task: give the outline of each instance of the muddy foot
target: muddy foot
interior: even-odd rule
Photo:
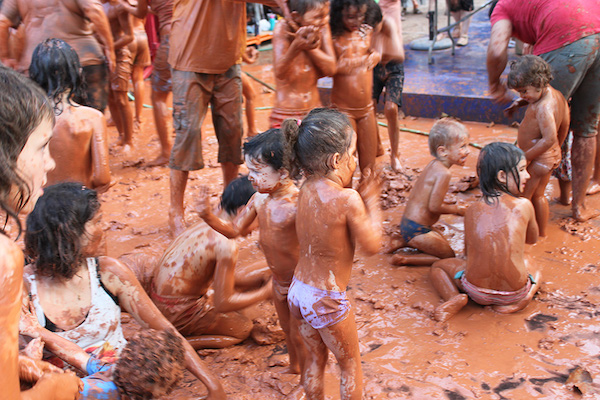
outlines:
[[[402,266],[407,265],[407,260],[405,256],[398,254],[396,254],[392,256],[390,262],[393,265]]]
[[[169,226],[171,233],[172,237],[174,237],[174,238],[178,236],[185,231],[186,227],[185,220],[183,216],[184,215],[179,215],[173,214],[169,211]]]
[[[155,159],[147,163],[146,166],[149,167],[163,166],[167,164],[169,161],[169,157],[160,155]]]
[[[571,197],[569,196],[564,197],[560,196],[562,197],[557,197],[553,198],[553,201],[557,203],[562,205],[567,206],[571,204]]]
[[[587,191],[586,194],[588,195],[592,195],[600,192],[600,183],[599,183],[595,181],[591,181]]]
[[[465,294],[458,294],[435,309],[434,314],[434,320],[441,322],[445,322],[457,313],[461,309],[467,304],[468,300],[468,296]]]
[[[400,161],[399,157],[395,156],[397,157],[391,157],[390,160],[390,165],[393,171],[397,173],[404,173],[404,169]]]
[[[592,209],[587,209],[583,207],[579,207],[581,208],[574,208],[573,211],[573,217],[576,221],[580,222],[584,222],[588,220],[596,217],[600,215],[600,211]]]

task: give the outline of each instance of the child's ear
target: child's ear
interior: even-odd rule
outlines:
[[[436,153],[438,157],[446,157],[448,153],[448,152],[445,146],[438,146],[437,150],[436,148]]]
[[[503,170],[499,170],[497,174],[497,180],[501,183],[506,185],[507,183],[507,176],[505,171]]]
[[[340,165],[341,156],[340,153],[335,153],[327,157],[327,166],[332,169],[338,169]]]

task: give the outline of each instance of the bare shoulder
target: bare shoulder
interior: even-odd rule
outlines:
[[[98,269],[103,282],[106,283],[106,281],[111,282],[116,278],[122,282],[131,280],[136,278],[132,271],[124,264],[120,261],[114,258],[105,256],[98,257]]]
[[[24,261],[23,254],[21,250],[11,239],[4,235],[0,233],[0,254],[3,254],[0,258],[0,272],[7,272],[10,270],[16,270],[16,268],[22,268]]]

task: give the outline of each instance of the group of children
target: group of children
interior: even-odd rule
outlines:
[[[368,256],[381,250],[380,176],[377,170],[378,141],[373,102],[373,70],[381,60],[401,62],[403,56],[394,37],[397,26],[382,17],[374,3],[366,0],[338,0],[328,1],[288,0],[294,24],[284,21],[277,26],[274,39],[274,59],[278,93],[271,121],[275,127],[250,139],[243,147],[250,180],[257,191],[232,219],[212,214],[205,190],[201,192],[197,211],[211,229],[231,238],[247,233],[258,220],[260,245],[272,274],[272,282],[248,296],[233,296],[226,304],[241,306],[263,299],[270,290],[285,335],[290,359],[289,372],[298,373],[308,399],[324,399],[324,372],[329,350],[335,355],[341,370],[340,390],[344,399],[362,399],[362,375],[357,328],[347,290],[357,244]],[[482,149],[476,166],[483,197],[469,206],[444,203],[453,165],[464,165],[469,153],[469,137],[464,125],[448,117],[435,122],[429,136],[429,150],[434,158],[420,175],[411,192],[398,232],[386,249],[391,252],[401,247],[415,247],[421,254],[392,256],[392,263],[403,265],[431,265],[431,281],[445,302],[435,309],[434,318],[444,322],[465,306],[469,298],[502,312],[516,312],[528,305],[540,284],[540,273],[524,254],[524,244],[531,244],[546,233],[549,207],[543,194],[551,172],[560,160],[559,148],[569,123],[569,110],[562,95],[550,87],[551,73],[540,57],[525,56],[511,66],[508,84],[522,96],[513,106],[529,105],[518,134],[517,145],[493,142]],[[52,38],[37,46],[29,73],[47,92],[54,104],[23,78],[4,68],[0,69],[1,94],[7,98],[0,113],[1,142],[0,205],[5,214],[16,219],[17,212],[31,212],[53,165],[48,148],[53,128],[57,146],[69,146],[69,139],[61,139],[62,125],[78,122],[83,140],[102,162],[79,168],[88,172],[80,180],[101,190],[111,183],[106,156],[106,127],[100,115],[71,101],[78,85],[76,56],[66,43]],[[2,324],[0,349],[7,358],[0,381],[13,398],[19,398],[17,340],[23,273],[23,253],[4,234],[0,234],[0,248],[6,256],[0,260],[0,276],[6,283],[0,301]],[[65,351],[57,339],[32,322],[29,327],[22,323],[21,333],[32,337],[41,336],[52,350],[76,367],[93,375],[106,369],[86,353]],[[465,216],[465,258],[457,258],[446,239],[433,226],[443,213]],[[55,398],[76,398],[81,383],[73,376],[55,371],[42,376],[33,390],[58,393]],[[137,365],[136,350],[122,351],[122,358],[130,364],[116,365],[110,375],[122,394],[135,398],[130,386],[141,386],[119,376]],[[329,74],[334,76],[332,100],[335,109],[317,108],[316,79]],[[165,340],[186,364],[204,378],[202,366],[179,341],[180,335],[165,331]],[[222,388],[207,377],[210,398],[224,398]],[[126,290],[117,285],[126,309],[136,310]],[[362,178],[356,190],[351,187],[356,165],[357,153]],[[151,293],[153,302],[166,298],[166,306],[181,302],[161,293]],[[171,370],[163,387],[170,390],[181,371]],[[84,237],[97,209],[84,222]],[[373,36],[380,35],[381,51],[376,51]],[[233,291],[231,276],[228,286],[215,289]],[[156,290],[160,279],[155,279],[150,290]],[[171,327],[160,318],[159,327]],[[232,267],[221,273],[233,275]],[[79,152],[68,162],[76,163]]]

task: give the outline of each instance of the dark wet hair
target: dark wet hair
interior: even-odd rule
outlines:
[[[437,150],[439,146],[447,147],[457,142],[462,137],[468,136],[468,132],[463,124],[454,118],[450,117],[444,117],[435,122],[429,133],[428,141],[430,153],[432,156],[437,157]]]
[[[60,39],[50,38],[37,45],[33,53],[29,70],[29,76],[44,89],[55,105],[55,111],[58,116],[61,112],[61,98],[63,93],[68,90],[69,92],[67,96],[69,103],[73,97],[81,94],[81,87],[82,83],[81,74],[81,67],[78,55],[72,47],[64,41]]]
[[[4,226],[0,226],[0,233],[4,233],[4,228],[9,218],[14,219],[21,234],[21,225],[17,215],[30,198],[30,189],[17,170],[17,160],[32,132],[46,119],[54,122],[54,116],[50,102],[41,89],[29,79],[13,70],[0,65],[0,211],[7,213]],[[18,189],[15,208],[11,207],[11,201],[7,198],[15,185]]]
[[[346,153],[351,143],[352,126],[346,115],[336,110],[323,108],[312,109],[299,126],[296,119],[288,119],[283,122],[281,129],[286,139],[286,164],[291,176],[295,177],[297,171],[301,171],[306,176],[316,174],[326,175],[331,168],[328,164],[328,158],[335,153],[342,155]]]
[[[247,175],[243,175],[230,182],[223,192],[220,205],[222,209],[231,215],[235,214],[239,208],[245,205],[256,191],[255,189],[249,180]]]
[[[290,12],[296,11],[298,14],[303,15],[307,12],[313,9],[322,4],[326,4],[329,0],[288,0],[288,7]]]
[[[66,279],[71,279],[84,259],[81,237],[85,234],[85,224],[94,218],[100,207],[96,191],[74,182],[63,182],[45,188],[34,209],[27,218],[25,238],[25,252],[33,261],[33,265],[37,274],[53,278]]]
[[[367,11],[365,17],[365,23],[369,25],[374,28],[380,23],[382,22],[383,18],[382,12],[380,6],[374,1],[369,1]]]
[[[532,86],[536,88],[542,88],[548,85],[553,78],[551,68],[549,64],[539,56],[531,55],[523,55],[518,60],[510,62],[510,69],[507,80],[507,86],[512,89],[516,89],[523,88],[527,86]]]
[[[129,339],[114,367],[113,380],[119,391],[120,395],[131,400],[145,400],[158,398],[170,393],[175,386],[183,376],[185,357],[185,351],[182,339],[173,330],[157,331],[153,329],[147,329],[139,332]]]
[[[366,5],[368,11],[370,4],[375,2],[372,0],[331,0],[330,13],[330,27],[332,36],[338,36],[344,33],[345,30],[343,20],[343,11],[349,7],[354,6],[359,9],[364,5]],[[367,16],[365,15],[365,21]]]
[[[279,129],[270,129],[249,139],[243,146],[244,155],[250,158],[266,164],[277,170],[281,169],[284,165],[285,138]]]
[[[498,173],[503,170],[507,177],[511,175],[519,188],[520,186],[520,176],[518,170],[518,165],[521,160],[526,158],[524,152],[513,144],[498,142],[494,142],[485,146],[480,152],[477,163],[477,173],[480,182],[479,184],[485,201],[489,204],[494,203],[499,196],[503,193],[513,195],[509,190],[507,182],[503,183],[498,180]]]

